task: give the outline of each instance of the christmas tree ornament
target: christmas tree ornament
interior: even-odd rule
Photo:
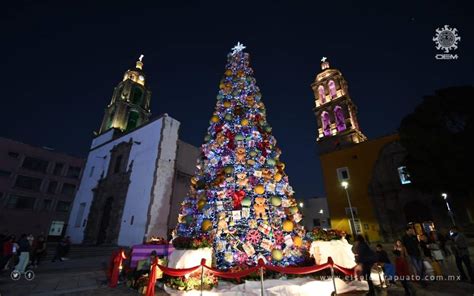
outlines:
[[[271,251],[271,250],[273,246],[273,244],[271,240],[266,238],[263,238],[261,241],[260,246],[267,251]]]
[[[246,197],[242,200],[241,205],[244,207],[250,207],[251,203],[251,199],[248,197]]]
[[[282,225],[283,226],[283,230],[286,232],[291,232],[293,230],[294,226],[293,222],[288,220],[285,220]]]
[[[295,247],[301,247],[303,242],[302,238],[299,236],[295,236],[293,239],[293,243]]]
[[[298,211],[298,207],[296,206],[292,206],[294,207],[290,207],[289,210],[290,214],[293,215],[297,213]]]
[[[281,173],[277,173],[274,175],[274,179],[276,182],[280,182],[282,178],[282,174]]]
[[[202,225],[201,223],[201,228],[203,232],[207,232],[211,230],[212,226],[212,221],[208,220],[203,220]]]
[[[219,122],[219,117],[215,115],[211,117],[211,121],[212,123],[216,123]]]
[[[205,205],[206,203],[206,201],[204,200],[199,200],[198,203],[198,210],[199,210],[201,211]]]
[[[254,192],[259,195],[260,195],[264,194],[265,190],[264,185],[260,184],[258,184],[258,185],[254,187]]]
[[[271,255],[272,255],[272,259],[276,261],[281,261],[283,258],[283,254],[282,250],[277,249],[273,249]]]
[[[265,210],[266,210],[265,202],[265,198],[263,197],[256,197],[255,200],[254,208],[255,216],[258,218],[265,218],[266,216]]]
[[[281,205],[281,198],[278,196],[272,196],[271,199],[271,204],[276,207],[282,206]]]

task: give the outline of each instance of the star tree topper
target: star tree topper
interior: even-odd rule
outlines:
[[[240,52],[247,47],[244,46],[244,45],[239,42],[238,41],[237,45],[232,48],[232,55],[234,55],[239,52]]]

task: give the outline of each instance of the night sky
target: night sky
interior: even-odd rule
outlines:
[[[203,4],[167,0],[171,4],[159,4],[155,1],[103,1],[99,4],[82,1],[8,1],[0,11],[1,42],[0,53],[2,68],[0,72],[1,98],[0,136],[85,157],[94,131],[99,128],[105,107],[110,101],[113,89],[121,80],[125,71],[134,65],[139,55],[143,53],[148,86],[152,92],[152,115],[166,113],[181,122],[181,139],[197,146],[201,145],[215,105],[219,82],[223,75],[227,52],[239,41],[246,45],[274,134],[283,152],[281,159],[288,164],[286,170],[298,198],[324,194],[321,169],[316,152],[316,120],[313,112],[314,100],[310,85],[319,71],[321,56],[327,56],[331,66],[340,69],[348,82],[350,95],[358,107],[360,127],[370,139],[395,132],[402,118],[421,102],[422,96],[448,86],[473,84],[474,16],[472,1],[390,1],[379,1],[369,4],[365,1],[207,1]],[[462,39],[456,52],[460,58],[456,61],[439,61],[434,58],[437,51],[432,40],[436,28],[447,24],[457,28]]]

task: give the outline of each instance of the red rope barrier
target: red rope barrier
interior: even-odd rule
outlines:
[[[183,269],[179,269],[169,268],[158,264],[157,266],[166,274],[172,276],[183,276],[191,273],[197,270],[202,266],[200,265],[194,267]]]
[[[340,266],[336,264],[334,264],[334,269],[338,270],[346,275],[354,275],[354,268],[351,268],[351,269]]]
[[[264,267],[269,270],[287,274],[297,274],[299,275],[308,274],[320,271],[326,269],[330,267],[330,264],[326,263],[327,264],[304,267],[282,267],[270,265],[265,265]]]
[[[259,268],[262,267],[268,270],[274,271],[287,274],[308,274],[320,271],[332,267],[346,275],[352,275],[354,272],[354,268],[350,268],[352,269],[342,267],[334,263],[331,257],[328,257],[328,261],[326,264],[304,267],[283,267],[265,264],[260,259],[257,266],[244,270],[232,272],[233,271],[222,271],[213,268],[206,265],[206,260],[202,259],[200,265],[194,267],[183,269],[175,269],[166,267],[158,264],[157,266],[166,274],[172,276],[183,276],[191,273],[197,270],[202,266],[211,271],[215,275],[222,278],[235,279],[241,278],[246,276],[254,272],[258,271]]]
[[[259,267],[257,266],[249,268],[249,269],[238,271],[233,272],[229,271],[226,272],[222,271],[206,266],[204,266],[205,268],[209,270],[215,275],[222,278],[231,279],[238,279],[246,276],[250,274],[258,271]]]

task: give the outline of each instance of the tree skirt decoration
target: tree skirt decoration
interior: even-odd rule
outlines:
[[[356,264],[354,255],[352,251],[352,246],[344,238],[340,240],[324,241],[315,241],[311,243],[310,252],[311,256],[313,256],[317,265],[324,264],[327,262],[327,258],[330,257],[333,259],[334,263],[340,266],[347,268],[353,268]]]
[[[201,264],[202,259],[205,259],[208,264],[212,263],[213,252],[211,248],[199,248],[201,249],[189,250],[176,250],[170,255],[168,265],[169,268],[182,269],[192,268]],[[169,286],[169,289],[173,291],[180,290],[185,290],[200,289],[201,271],[203,269],[199,268],[195,271],[183,276],[176,276],[169,278],[166,286]],[[203,289],[208,290],[217,285],[217,279],[209,270],[204,270],[203,279]]]
[[[294,296],[294,295],[305,296],[330,296],[333,291],[333,283],[331,279],[325,277],[321,280],[313,280],[315,278],[305,277],[303,278],[284,279],[286,278],[267,280],[264,281],[265,295]],[[223,296],[261,296],[260,281],[246,281],[242,284],[237,285],[229,282],[220,281],[218,286],[209,291],[204,291],[202,295]],[[336,278],[336,285],[338,294],[356,291],[368,291],[368,285],[366,281],[360,281],[344,282],[342,279]],[[165,291],[169,294],[179,296],[196,296],[200,295],[200,291],[178,291],[165,287]],[[378,277],[373,279],[375,285],[379,285]]]
[[[206,259],[207,264],[211,265],[213,252],[211,248],[200,248],[202,249],[190,250],[176,250],[169,256],[168,267],[178,269],[182,269],[189,268],[200,265],[202,259]]]

